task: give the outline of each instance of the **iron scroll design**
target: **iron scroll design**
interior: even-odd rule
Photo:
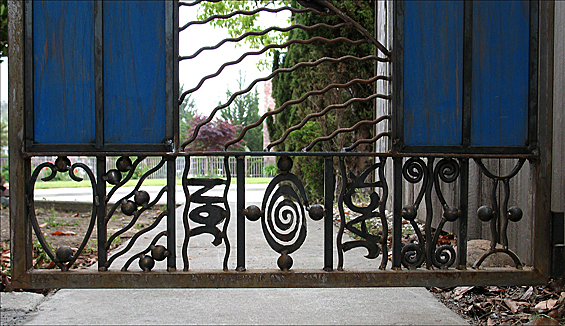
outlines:
[[[490,222],[491,240],[491,244],[488,251],[481,256],[472,267],[478,269],[488,256],[498,253],[504,253],[511,257],[517,269],[522,269],[523,266],[518,256],[508,248],[508,244],[507,229],[509,222],[517,222],[521,220],[523,216],[523,210],[516,206],[508,208],[510,193],[510,180],[518,174],[525,162],[525,159],[519,159],[514,167],[509,174],[500,176],[494,174],[489,171],[484,164],[481,159],[474,159],[483,174],[492,180],[491,199],[491,205],[484,205],[478,208],[477,213],[477,217],[484,222]],[[497,197],[497,188],[501,182],[504,190],[504,197],[502,197],[502,203],[500,206]],[[497,248],[498,243],[502,245],[502,248]]]
[[[407,160],[402,168],[402,175],[409,183],[416,184],[423,180],[421,188],[413,204],[402,207],[401,217],[409,222],[417,236],[417,243],[407,243],[402,249],[401,262],[403,266],[410,269],[414,269],[420,267],[427,258],[424,237],[420,228],[416,222],[419,207],[427,191],[431,184],[430,174],[426,164],[421,158],[411,158]]]
[[[338,208],[340,216],[340,225],[337,237],[338,263],[338,270],[343,270],[344,258],[344,253],[351,249],[359,247],[363,247],[367,249],[368,253],[365,257],[370,259],[374,259],[378,257],[382,250],[382,259],[379,269],[385,270],[388,260],[388,250],[387,246],[388,232],[388,224],[385,211],[386,202],[388,197],[388,188],[385,176],[385,169],[386,158],[380,158],[378,163],[373,164],[367,168],[358,176],[350,172],[347,174],[344,157],[340,157],[339,161],[342,180],[343,183],[338,202]],[[363,207],[356,205],[353,201],[353,197],[359,189],[369,188],[373,189],[369,196],[369,203]],[[376,217],[380,218],[382,227],[381,234],[375,235],[370,233],[367,226],[367,220],[371,219]],[[364,239],[362,240],[343,241],[344,233],[346,229],[353,234]],[[344,210],[344,205],[352,211],[360,215],[351,219],[347,223]],[[370,182],[366,181],[374,171],[378,172],[378,181]],[[381,195],[374,191],[374,188],[380,188],[382,192]]]
[[[71,164],[71,161],[65,156],[59,156],[54,163],[46,162],[39,165],[35,168],[26,187],[28,214],[28,218],[39,243],[44,251],[60,270],[65,271],[69,270],[82,252],[89,240],[95,225],[97,215],[99,207],[100,200],[96,193],[96,180],[92,171],[88,166],[82,163],[77,163]],[[88,228],[79,247],[74,252],[71,247],[64,245],[56,249],[55,254],[47,242],[39,224],[35,213],[34,198],[34,187],[39,175],[45,168],[49,169],[50,174],[42,179],[42,181],[49,181],[54,179],[58,173],[67,173],[73,181],[79,182],[83,180],[74,173],[79,168],[83,170],[88,176],[93,192],[93,197],[91,214]]]
[[[385,168],[388,156],[375,156],[375,162],[358,175],[346,169],[347,155],[338,155],[340,176],[343,181],[337,203],[340,222],[334,249],[337,249],[337,271],[344,271],[345,253],[354,248],[366,248],[368,259],[382,258],[378,269],[385,270],[389,261],[389,250],[399,250],[400,265],[410,270],[424,267],[430,270],[451,268],[462,251],[450,244],[440,243],[440,235],[448,223],[460,222],[462,211],[444,195],[442,187],[461,181],[463,163],[453,158],[417,157],[408,158],[398,171],[407,183],[421,185],[414,201],[400,210],[401,221],[388,222],[385,208],[390,195]],[[266,187],[261,206],[249,206],[241,212],[250,221],[260,221],[266,243],[280,255],[276,263],[282,271],[289,271],[293,264],[292,254],[302,247],[307,237],[307,216],[317,221],[327,216],[325,209],[319,204],[311,205],[304,186],[298,176],[290,172],[294,163],[289,156],[281,156],[277,163],[280,173],[275,176]],[[181,184],[186,200],[182,218],[185,233],[182,248],[184,271],[189,271],[188,248],[191,237],[207,233],[213,236],[213,246],[225,245],[222,269],[227,272],[230,253],[230,242],[227,235],[227,229],[230,222],[230,208],[227,195],[231,184],[230,155],[226,155],[223,161],[226,178],[189,178],[191,156],[184,156],[185,164]],[[95,175],[87,165],[82,163],[72,164],[66,156],[59,156],[55,162],[44,162],[34,169],[27,186],[28,218],[39,243],[58,268],[63,271],[69,270],[83,251],[94,229],[99,211],[111,198],[99,197],[100,192],[93,191],[92,211],[89,227],[77,251],[63,245],[54,252],[46,241],[34,212],[34,186],[42,170],[46,169],[51,173],[41,180],[51,181],[57,173],[68,173],[72,180],[81,181],[76,169],[83,169],[94,191],[97,186]],[[513,258],[516,269],[522,269],[523,265],[517,255],[508,248],[507,230],[509,223],[520,221],[524,214],[519,207],[509,207],[510,180],[516,176],[526,162],[521,158],[508,175],[496,175],[488,170],[480,159],[475,159],[482,173],[492,181],[489,205],[481,206],[477,212],[478,219],[490,223],[491,247],[474,265],[477,270],[490,255],[503,253]],[[143,271],[151,271],[157,262],[167,259],[173,254],[163,241],[170,237],[170,229],[164,230],[157,229],[167,216],[168,211],[164,211],[148,226],[136,232],[129,241],[99,264],[99,271],[107,271],[120,256],[129,255],[120,270],[127,271],[136,260]],[[162,167],[167,159],[163,158],[155,166],[142,175],[135,187],[109,207],[99,226],[107,229],[109,220],[119,210],[130,219],[128,223],[99,243],[103,255],[109,255],[109,244],[137,223],[138,217],[154,206],[169,191],[165,185],[153,199],[142,187],[145,180]],[[116,168],[100,174],[100,182],[116,185],[107,193],[115,195],[130,177],[121,180],[113,170],[130,175],[131,169],[140,164],[140,157],[133,162],[127,156],[117,159]],[[408,224],[415,230],[412,242],[404,244],[396,239],[389,243],[389,227]],[[134,243],[156,229],[149,244],[133,253]],[[354,196],[362,189],[370,189],[363,204],[355,203]],[[417,218],[423,201],[426,205],[425,224],[417,224]],[[224,187],[222,196],[206,196],[206,192],[220,185]],[[379,219],[381,226],[376,230],[369,225],[369,219]],[[433,211],[432,198],[439,200],[441,211]],[[468,239],[457,237],[457,245]],[[188,189],[193,186],[201,187],[193,192]],[[347,219],[345,212],[346,208],[352,212]],[[346,233],[358,239],[346,239]],[[440,214],[439,222],[433,218]],[[497,195],[502,189],[502,199]]]
[[[223,261],[223,270],[228,270],[228,261],[230,253],[230,244],[227,234],[227,230],[230,219],[230,207],[227,200],[227,196],[231,182],[231,176],[229,164],[229,157],[225,157],[224,162],[224,166],[226,173],[226,179],[214,178],[188,178],[188,172],[190,168],[190,156],[185,157],[185,167],[182,179],[182,185],[186,199],[186,203],[183,213],[183,223],[185,234],[182,249],[182,255],[184,266],[183,270],[189,270],[188,247],[190,238],[202,234],[207,233],[214,236],[213,245],[218,246],[224,241],[226,249]],[[217,186],[225,185],[222,197],[203,195],[208,191]],[[191,194],[187,186],[198,186],[203,187]],[[194,228],[190,228],[189,219],[193,222],[201,225]],[[191,203],[202,205],[190,210]],[[223,223],[221,231],[217,226]]]
[[[461,212],[459,208],[448,205],[442,192],[440,180],[446,183],[451,183],[456,181],[460,173],[460,166],[454,159],[448,158],[441,159],[434,167],[434,157],[428,157],[427,164],[420,158],[411,158],[406,161],[402,169],[402,175],[408,182],[414,184],[422,182],[421,188],[413,204],[403,207],[400,216],[410,223],[415,232],[417,242],[408,243],[402,249],[401,262],[404,267],[414,269],[422,266],[424,262],[429,270],[433,267],[445,269],[453,265],[456,259],[456,251],[450,243],[437,246],[441,232],[447,222],[454,222],[460,218]],[[436,229],[432,230],[432,224],[434,215],[432,203],[432,192],[433,188],[442,207],[443,213]],[[423,234],[416,221],[421,201],[425,199],[426,209],[425,229]]]

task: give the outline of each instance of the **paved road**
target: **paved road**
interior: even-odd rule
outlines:
[[[65,201],[92,202],[92,189],[88,188],[61,188],[59,189],[36,189],[34,193],[34,197],[36,201],[44,200],[57,201]],[[249,201],[261,201],[267,184],[251,184],[246,186],[246,199]],[[115,203],[135,189],[132,187],[122,187],[111,198],[110,203]],[[162,187],[156,186],[142,186],[140,189],[148,192],[152,199],[156,197]],[[181,185],[177,185],[175,193],[177,204],[185,204],[185,196]],[[228,194],[228,201],[232,202],[236,202],[236,184],[230,186]],[[216,187],[205,194],[208,196],[222,196],[224,191],[223,187]],[[160,204],[166,204],[166,197],[164,196],[157,202]],[[200,187],[187,187],[191,193]],[[107,188],[108,193],[111,188]]]
[[[75,324],[79,325],[104,324],[127,325],[180,324],[214,325],[219,324],[252,325],[339,325],[344,324],[369,325],[467,325],[465,321],[442,304],[423,288],[342,288],[336,289],[121,289],[61,290],[42,302],[35,311],[26,315],[26,323],[31,325],[50,324]],[[246,222],[246,252],[248,269],[275,269],[278,256],[267,244],[262,233],[260,222]],[[322,264],[322,223],[308,220],[308,236],[303,246],[293,254],[294,268],[299,269],[321,268]],[[207,234],[191,238],[189,252],[191,269],[220,269],[225,248],[222,244],[215,248],[211,243],[212,237]],[[346,268],[376,269],[380,261],[365,259],[363,249],[353,249],[346,254]],[[133,254],[146,247],[153,238],[165,225],[161,225],[140,239],[129,252]],[[254,186],[247,194],[247,204],[258,204],[262,197],[261,186]],[[228,232],[232,245],[232,253],[229,263],[229,269],[235,268],[235,223],[231,222]],[[181,253],[182,224],[179,220],[176,227],[179,238],[177,242],[177,268],[182,269]],[[59,190],[57,195],[51,193],[49,199],[63,198],[72,194],[77,200],[83,196],[72,190]],[[114,261],[110,269],[120,269],[128,257],[122,256]],[[229,196],[232,208],[232,222],[235,209],[231,191]],[[157,262],[156,269],[164,269],[164,262]],[[183,207],[178,207],[177,216],[181,216]],[[134,263],[129,270],[140,269]]]

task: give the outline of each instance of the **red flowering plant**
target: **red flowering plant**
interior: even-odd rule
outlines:
[[[238,135],[237,131],[240,125],[236,125],[227,120],[219,119],[215,119],[201,126],[198,132],[196,139],[185,147],[185,151],[224,151],[224,144],[231,140],[235,139]],[[201,115],[195,115],[189,123],[187,138],[193,135],[197,125],[204,121],[205,117]],[[244,150],[245,141],[241,141],[229,147],[229,150]]]

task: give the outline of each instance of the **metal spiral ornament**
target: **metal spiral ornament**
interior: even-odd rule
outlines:
[[[442,218],[435,232],[431,243],[428,249],[432,265],[439,268],[448,268],[454,264],[456,257],[455,249],[450,245],[442,245],[436,248],[439,238],[444,226],[448,222],[455,222],[461,216],[461,212],[457,207],[449,206],[446,201],[441,190],[440,184],[440,180],[446,183],[451,183],[456,181],[460,174],[460,168],[458,163],[454,160],[450,158],[439,160],[434,170],[434,187],[438,198],[443,208],[443,213]]]
[[[405,268],[414,269],[421,267],[426,259],[425,242],[421,231],[416,221],[418,213],[418,209],[429,185],[430,185],[430,174],[425,162],[420,158],[410,158],[404,163],[402,171],[403,177],[409,182],[415,184],[423,180],[423,184],[414,203],[403,207],[401,213],[402,218],[409,222],[416,234],[419,243],[409,243],[402,248],[401,255],[401,263]]]
[[[456,257],[456,253],[454,249],[451,245],[440,245],[435,251],[433,258],[433,262],[434,266],[442,268],[446,268],[452,265],[455,261]]]
[[[402,172],[403,176],[408,182],[413,183],[419,183],[426,174],[427,170],[425,162],[419,158],[411,158],[406,161],[403,167]]]
[[[306,223],[306,207],[309,207],[305,190],[303,185],[296,175],[290,173],[293,163],[289,157],[281,157],[278,162],[278,167],[281,172],[270,182],[267,188],[263,199],[262,206],[261,222],[264,235],[268,243],[273,250],[281,254],[278,260],[278,265],[281,270],[289,270],[293,263],[292,259],[289,255],[301,247],[305,240],[307,234]]]

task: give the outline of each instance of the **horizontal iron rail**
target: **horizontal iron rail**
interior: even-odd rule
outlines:
[[[481,270],[421,270],[354,271],[293,270],[286,272],[274,270],[223,271],[215,270],[198,270],[171,272],[164,271],[140,272],[121,272],[117,271],[97,272],[92,272],[81,270],[73,270],[65,272],[36,270],[28,272],[14,280],[13,285],[18,288],[94,288],[98,287],[111,288],[222,288],[245,287],[277,288],[342,287],[413,286],[442,286],[446,287],[472,285],[478,286],[495,285],[503,286],[516,285],[539,285],[544,284],[548,281],[536,269],[513,270],[503,269]]]
[[[144,152],[142,156],[158,156],[173,157],[196,156],[218,156],[222,157],[229,156],[237,157],[242,156],[273,156],[271,157],[286,156],[296,157],[301,156],[317,156],[321,157],[336,156],[334,157],[347,156],[388,157],[431,157],[474,158],[494,159],[511,158],[522,158],[530,160],[539,159],[538,153],[522,154],[499,154],[491,153],[487,154],[471,153],[402,153],[389,151],[387,152],[295,152],[277,152],[255,151],[251,152],[233,151],[219,151],[215,152],[211,151],[194,151],[192,152]],[[22,158],[28,158],[38,156],[127,156],[137,156],[142,155],[138,152],[108,152],[92,153],[76,152],[57,152],[23,153]]]

